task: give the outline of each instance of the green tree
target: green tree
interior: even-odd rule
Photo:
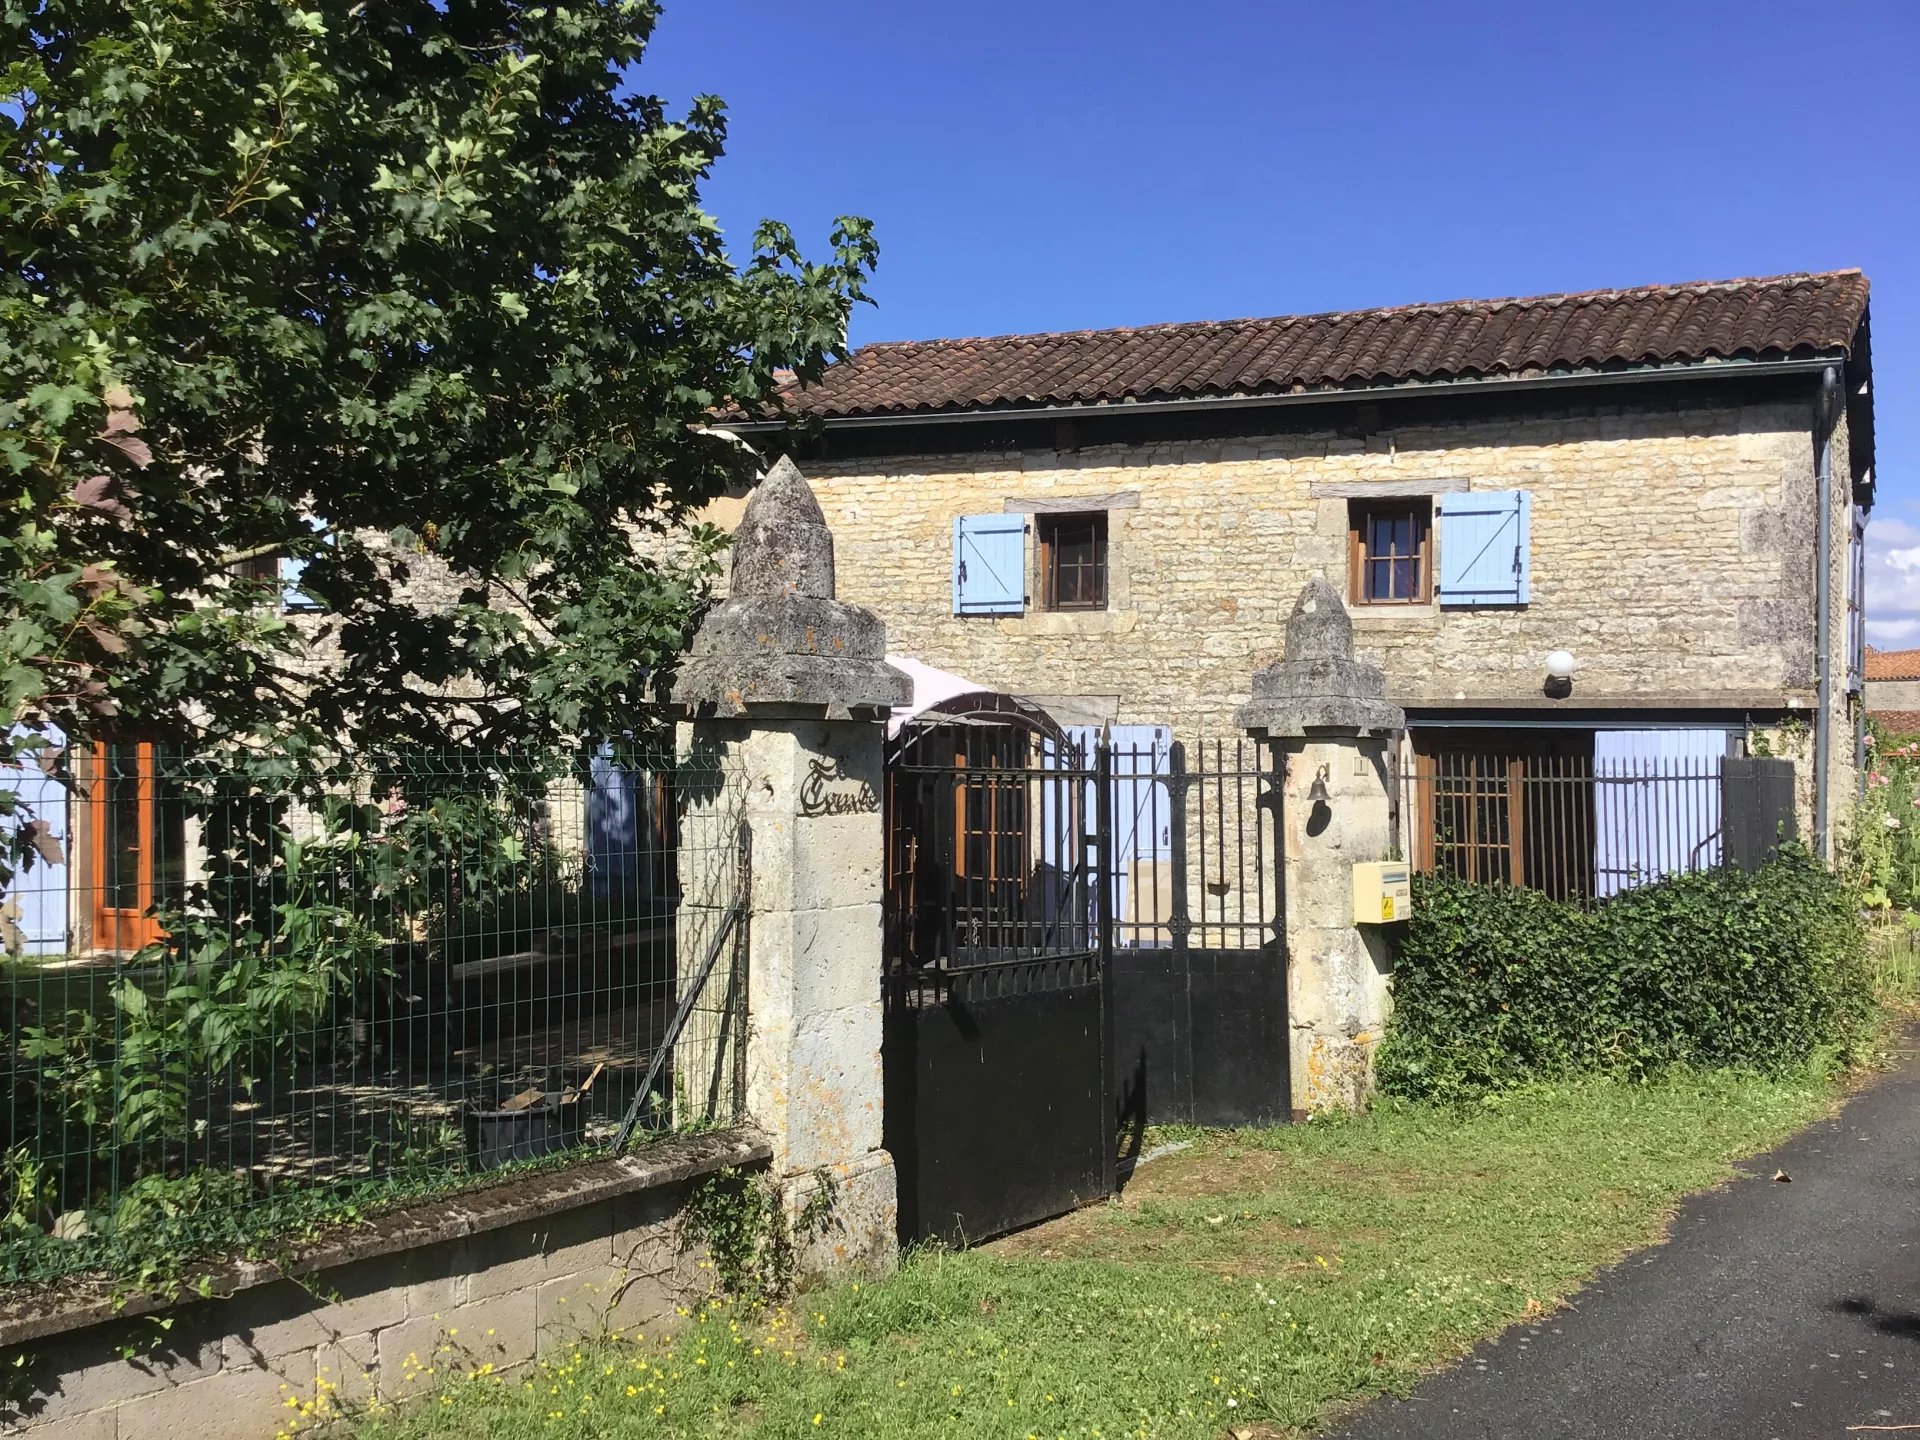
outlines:
[[[722,103],[703,96],[678,120],[632,85],[660,8],[649,0],[530,4],[499,0],[13,0],[3,8],[5,97],[0,103],[1,456],[10,488],[0,530],[0,721],[16,758],[56,727],[72,741],[138,726],[217,745],[275,737],[278,757],[332,747],[505,746],[619,732],[642,708],[647,677],[678,649],[709,569],[712,537],[671,563],[635,543],[741,479],[749,456],[700,426],[715,405],[769,403],[779,368],[812,375],[837,354],[878,252],[865,220],[838,221],[830,259],[809,263],[784,225],[765,221],[736,262],[699,197],[726,139]],[[273,604],[278,582],[230,578],[249,560],[285,554],[307,560],[300,587],[317,618],[291,621]],[[426,568],[451,579],[429,605],[414,582]],[[318,645],[337,658],[318,674],[300,661]]]

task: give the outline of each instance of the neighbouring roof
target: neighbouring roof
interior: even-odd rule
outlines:
[[[1895,681],[1920,680],[1920,648],[1895,651],[1883,651],[1868,647],[1865,658],[1865,678],[1869,681]]]
[[[1870,710],[1869,714],[1889,736],[1902,738],[1920,736],[1920,711],[1904,710]]]
[[[869,344],[829,368],[815,384],[789,387],[784,396],[795,411],[823,418],[935,414],[1000,409],[1228,397],[1709,361],[1851,357],[1867,312],[1870,285],[1861,271],[1843,271],[1518,298],[1458,301],[1316,315],[1183,323],[1117,329]]]

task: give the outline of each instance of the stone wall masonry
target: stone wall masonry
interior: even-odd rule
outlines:
[[[0,1302],[0,1345],[32,1356],[34,1391],[10,1411],[0,1409],[0,1433],[41,1440],[266,1440],[298,1418],[301,1432],[374,1400],[398,1400],[430,1389],[452,1371],[507,1371],[590,1336],[675,1328],[681,1308],[710,1292],[712,1279],[703,1251],[689,1246],[677,1220],[690,1182],[725,1165],[763,1165],[772,1147],[749,1131],[672,1140],[623,1160],[598,1162],[469,1194],[343,1232],[289,1271],[244,1263],[215,1272],[215,1298],[168,1307],[162,1331],[138,1302],[119,1315],[107,1297],[70,1296]]]
[[[1865,685],[1866,702],[1870,713],[1880,711],[1920,711],[1920,680],[1868,680]]]
[[[1384,737],[1276,740],[1284,767],[1283,858],[1285,867],[1291,1090],[1295,1114],[1361,1109],[1373,1092],[1373,1055],[1385,1033],[1391,1006],[1393,927],[1354,924],[1352,878],[1355,863],[1387,859],[1392,850]],[[1303,797],[1324,767],[1330,803],[1316,808]]]
[[[833,1191],[832,1226],[802,1249],[799,1272],[811,1276],[885,1271],[893,1263],[897,1214],[893,1164],[882,1144],[881,875],[883,840],[879,798],[884,792],[878,723],[758,716],[748,720],[703,720],[680,725],[679,742],[684,752],[700,746],[725,755],[725,765],[750,777],[743,810],[753,833],[745,1083],[746,1109],[773,1144],[773,1170],[790,1213],[798,1215],[825,1176]],[[703,802],[697,798],[687,814],[698,818]],[[808,803],[815,776],[821,793]]]
[[[1384,665],[1392,697],[1409,705],[1465,698],[1539,702],[1547,651],[1568,648],[1582,663],[1573,703],[1786,692],[1813,699],[1813,455],[1806,404],[1783,402],[1722,409],[1574,414],[1405,429],[1361,440],[1329,433],[1091,448],[809,463],[810,480],[837,541],[841,597],[877,608],[888,624],[890,649],[1014,693],[1119,695],[1119,723],[1171,723],[1179,733],[1228,733],[1253,671],[1278,653],[1283,619],[1304,580],[1322,574],[1345,594],[1349,493],[1377,484],[1382,491],[1525,488],[1532,492],[1532,603],[1522,610],[1356,609],[1356,654]],[[1108,511],[1112,602],[1105,612],[959,618],[951,613],[950,557],[954,516],[1137,491],[1138,505]]]

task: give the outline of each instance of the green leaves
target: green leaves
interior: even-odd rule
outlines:
[[[742,264],[730,258],[698,192],[725,149],[724,111],[708,97],[677,117],[633,87],[656,7],[622,0],[550,8],[51,2],[1,15],[0,350],[8,369],[0,437],[0,572],[5,575],[0,728],[58,729],[82,744],[112,723],[211,738],[285,736],[370,748],[551,742],[630,729],[653,676],[673,661],[712,574],[707,552],[664,537],[669,526],[744,477],[748,456],[699,434],[716,404],[765,402],[785,366],[810,376],[838,352],[878,254],[866,221],[841,220],[824,259],[808,261],[784,225],[763,225]],[[289,626],[271,612],[278,586],[233,579],[234,557],[303,556],[316,618]],[[105,566],[125,582],[75,626],[60,577]],[[333,543],[314,549],[305,515],[325,516]],[[302,658],[318,640],[337,661],[318,671]],[[512,700],[469,706],[452,693]]]
[[[1682,875],[1625,891],[1588,912],[1525,888],[1475,886],[1443,874],[1417,877],[1415,916],[1395,965],[1395,1012],[1377,1062],[1382,1089],[1409,1097],[1459,1100],[1481,1096],[1530,1082],[1601,1071],[1644,1077],[1678,1067],[1784,1073],[1824,1052],[1848,1047],[1860,1034],[1872,996],[1857,897],[1847,884],[1791,845],[1754,875],[1732,868]]]

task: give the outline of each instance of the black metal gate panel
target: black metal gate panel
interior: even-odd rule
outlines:
[[[1122,1149],[1135,1154],[1148,1124],[1185,1123],[1225,1126],[1282,1123],[1291,1118],[1279,776],[1270,747],[1245,739],[1183,743],[1115,746],[1107,762],[1111,780],[1117,891],[1112,970],[1115,1039],[1113,1088]]]
[[[1116,1158],[1111,1081],[1111,981],[1112,889],[1098,880],[1110,873],[1107,759],[1014,717],[956,717],[910,726],[890,749],[886,777],[885,1143],[897,1166],[901,1241],[975,1242],[1062,1213],[1113,1192]]]

